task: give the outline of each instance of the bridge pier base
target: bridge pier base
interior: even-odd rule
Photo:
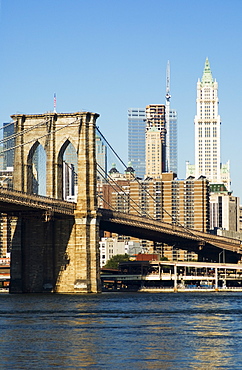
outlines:
[[[15,229],[12,241],[11,266],[11,274],[10,293],[41,293],[45,292],[68,293],[96,293],[101,291],[100,287],[98,235],[99,233],[98,221],[96,215],[86,216],[79,214],[74,217],[63,219],[56,219],[45,222],[42,217],[19,217],[16,223]]]
[[[75,213],[75,223],[72,230],[65,255],[66,261],[63,269],[63,263],[61,267],[60,265],[58,279],[54,291],[58,293],[96,293],[101,292],[99,250],[99,230],[98,221],[96,215],[88,215],[80,213]]]

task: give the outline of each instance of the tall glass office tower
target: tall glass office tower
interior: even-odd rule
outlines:
[[[167,138],[167,144],[166,142],[167,148],[167,154],[166,152],[167,158],[167,164],[168,162],[167,170],[168,172],[173,171],[176,175],[178,170],[177,155],[177,111],[173,109],[169,109],[169,138]]]
[[[97,178],[100,179],[105,179],[107,175],[107,147],[103,142],[100,136],[96,135],[96,152],[97,170]]]
[[[4,154],[3,165],[3,169],[5,169],[5,170],[9,167],[13,167],[14,161],[14,149],[10,150],[7,149],[12,148],[13,148],[15,144],[15,140],[13,138],[8,140],[7,139],[7,138],[12,136],[14,133],[14,123],[12,122],[10,123],[3,123],[3,138],[7,140],[3,143],[3,149],[7,151]]]
[[[146,120],[146,113],[145,108],[129,108],[128,111],[128,160],[131,164],[135,171],[135,175],[138,177],[143,178],[145,174],[145,165],[146,167],[145,158],[145,142]]]

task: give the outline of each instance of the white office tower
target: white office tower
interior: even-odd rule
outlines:
[[[212,183],[224,183],[228,192],[230,189],[230,179],[229,162],[225,165],[221,165],[220,160],[220,116],[218,110],[218,84],[215,79],[213,79],[208,58],[206,58],[202,79],[198,79],[197,86],[197,112],[194,120],[195,128],[195,166],[194,170],[196,179],[200,176],[204,176]],[[187,175],[190,175],[189,170],[190,163],[187,163]]]
[[[171,171],[177,174],[177,114],[176,110],[170,108],[170,97],[171,99],[170,90],[170,65],[169,60],[167,64],[166,77],[166,103],[165,107],[166,129],[166,171],[169,172]]]
[[[205,64],[202,80],[198,79],[197,86],[197,113],[194,120],[195,128],[195,175],[197,179],[201,175],[206,176],[210,182],[216,183],[220,183],[220,117],[218,113],[218,83],[213,79],[208,59],[207,57]]]

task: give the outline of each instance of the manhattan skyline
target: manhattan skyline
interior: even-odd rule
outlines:
[[[10,121],[10,115],[16,113],[42,113],[53,110],[53,97],[55,92],[57,97],[56,112],[75,112],[81,110],[96,112],[101,115],[97,122],[100,129],[123,159],[127,162],[127,110],[131,107],[144,107],[148,104],[165,104],[165,72],[168,59],[171,66],[171,108],[176,108],[178,115],[178,178],[185,178],[186,161],[194,162],[194,118],[196,111],[196,89],[197,79],[201,78],[206,57],[209,58],[213,74],[219,84],[219,113],[221,117],[221,162],[225,163],[230,159],[233,195],[242,197],[242,174],[239,156],[239,150],[242,139],[241,120],[239,108],[242,97],[242,53],[240,49],[242,30],[240,19],[242,8],[241,1],[205,1],[201,3],[190,1],[174,1],[168,2],[156,0],[147,0],[114,2],[110,0],[71,1],[58,0],[37,2],[10,0],[2,0],[0,3],[1,87],[0,124]]]

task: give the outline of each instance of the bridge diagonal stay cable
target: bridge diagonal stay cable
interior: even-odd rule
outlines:
[[[31,131],[36,128],[42,125],[46,124],[50,122],[50,118],[43,121],[42,121],[39,123],[24,130],[18,133],[8,136],[7,137],[0,140],[0,144],[1,144],[8,141],[12,140],[19,136],[23,135],[30,131]],[[14,121],[10,123],[11,125],[17,122],[18,121]],[[3,128],[5,128],[4,126]]]
[[[100,194],[96,195],[99,197],[97,198],[100,198],[103,202],[107,204],[109,208],[110,209],[114,211],[114,207],[111,207],[113,206],[108,203],[110,202],[107,202]]]
[[[97,126],[96,127],[96,128],[99,133],[108,145],[111,150],[119,160],[125,168],[126,170],[127,168],[127,166],[126,165],[120,157],[107,140],[101,132]],[[130,174],[134,177],[133,178],[142,188],[152,199],[155,203],[156,202],[155,198],[150,193],[133,173]],[[168,216],[170,216],[173,221],[179,224],[168,211],[165,210],[163,206],[162,209]],[[178,225],[181,226],[183,225]]]
[[[12,125],[18,121],[11,121],[11,122],[6,125],[5,125],[1,127],[0,126],[0,130],[2,130]]]
[[[101,132],[99,128],[96,125],[96,129],[103,139],[107,144],[111,150],[114,154],[119,160],[124,167],[126,170],[127,168],[127,167],[123,160],[121,158],[113,148],[106,138],[105,137]],[[162,209],[171,219],[176,225],[181,227],[187,232],[191,235],[194,236],[194,234],[191,229],[190,229],[183,225],[178,221],[163,207],[162,208]],[[132,172],[131,175],[132,175],[134,180],[138,182],[138,183],[142,188],[149,196],[155,203],[156,201],[152,194],[150,194],[150,193],[139,180]],[[202,238],[200,239],[204,241],[206,241],[202,239]]]
[[[129,195],[130,194],[125,193],[125,191],[121,186],[116,183],[114,179],[110,176],[109,175],[108,173],[104,171],[102,167],[97,163],[97,164],[106,175],[110,181],[112,181],[115,185],[121,192],[125,194],[125,196],[129,197],[136,206],[138,207],[138,210],[136,210],[133,206],[130,205],[130,207],[136,211],[137,213],[138,211],[141,216],[142,214],[139,210],[140,210],[140,206],[134,201],[130,198]],[[99,174],[106,180],[107,180],[99,170],[98,169]],[[114,188],[110,182],[108,182],[111,187],[116,191],[117,189]],[[148,214],[146,215],[149,217],[151,217]]]
[[[109,181],[108,184],[116,191],[118,190],[116,189],[118,186],[118,188],[122,193],[120,194],[123,199],[126,200],[124,197],[123,192],[128,198],[129,194],[125,193],[124,189],[117,184],[102,168],[99,164],[97,164],[102,170],[109,178],[115,185],[117,187],[115,188]],[[135,207],[130,204],[130,207],[141,216],[143,216],[143,215],[140,211],[140,207],[137,203],[132,200],[138,208],[138,211]],[[104,180],[107,180],[99,170],[96,171],[102,176]],[[146,216],[151,219],[153,219],[150,215],[146,213]],[[126,213],[125,211],[124,213]]]

